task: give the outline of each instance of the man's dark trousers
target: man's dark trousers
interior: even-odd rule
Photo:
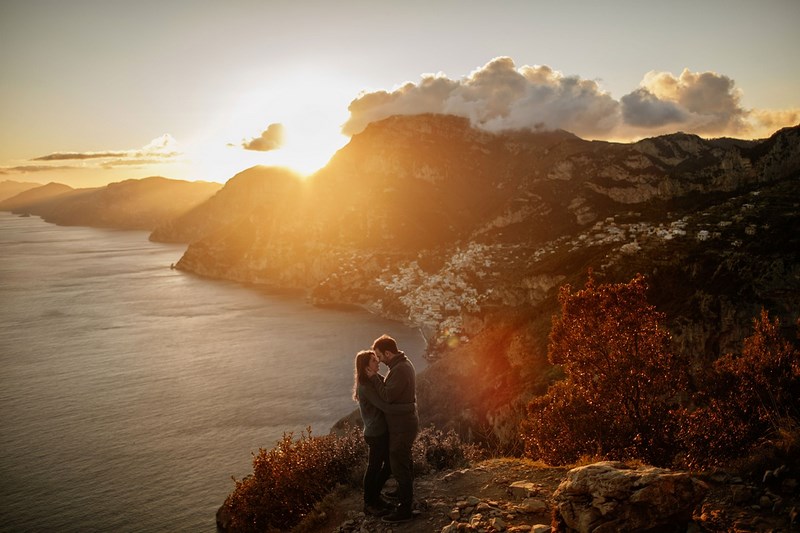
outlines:
[[[417,434],[416,430],[408,432],[404,432],[390,433],[390,446],[389,455],[392,474],[395,478],[398,484],[398,497],[400,506],[398,511],[411,513],[412,509],[413,491],[413,469],[412,446]]]

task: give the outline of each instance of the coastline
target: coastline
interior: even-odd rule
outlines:
[[[277,289],[172,271],[168,267],[185,246],[148,242],[145,232],[85,227],[68,227],[0,212],[6,237],[4,285],[12,289],[7,299],[3,354],[8,359],[17,354],[5,372],[4,427],[9,444],[4,473],[46,484],[62,495],[57,499],[21,482],[6,499],[9,528],[62,530],[68,523],[85,530],[113,524],[115,531],[211,530],[214,512],[232,488],[231,475],[238,479],[252,472],[252,450],[272,447],[284,431],[298,433],[310,425],[321,435],[352,408],[352,356],[382,332],[396,332],[419,362],[424,340],[415,331],[373,314],[356,314],[308,305],[303,291]],[[78,498],[97,510],[76,517]],[[142,498],[162,503],[142,517]],[[51,508],[50,518],[38,510]],[[64,425],[70,419],[84,422]],[[136,522],[139,529],[125,529]]]

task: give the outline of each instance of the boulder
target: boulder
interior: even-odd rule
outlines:
[[[631,467],[619,462],[600,462],[570,470],[554,494],[555,512],[554,521],[560,525],[562,531],[586,533],[629,532],[655,531],[666,526],[685,526],[690,522],[694,508],[702,501],[708,489],[706,485],[684,472],[678,472],[646,466]]]
[[[519,505],[515,506],[515,510],[523,513],[530,514],[534,514],[543,512],[547,510],[547,505],[545,501],[539,499],[531,498],[525,498]]]
[[[537,488],[535,484],[527,481],[517,481],[508,486],[508,493],[515,499],[523,499],[531,496],[537,494]]]

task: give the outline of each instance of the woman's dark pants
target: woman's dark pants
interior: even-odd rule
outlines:
[[[391,471],[389,457],[389,434],[386,433],[380,436],[365,436],[364,438],[368,446],[368,465],[364,476],[363,483],[364,500],[365,504],[375,505],[379,502],[381,491],[385,483],[391,475]]]

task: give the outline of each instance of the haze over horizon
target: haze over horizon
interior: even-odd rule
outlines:
[[[792,52],[800,47],[795,25],[800,18],[800,3],[789,0],[678,2],[665,6],[647,2],[509,1],[486,5],[452,1],[379,5],[359,0],[342,3],[235,0],[224,4],[210,1],[127,2],[30,0],[0,2],[0,61],[5,83],[0,84],[0,179],[46,183],[54,180],[77,188],[155,175],[178,179],[222,181],[255,164],[284,165],[304,173],[316,170],[370,122],[395,114],[448,113],[470,118],[474,125],[493,131],[522,128],[567,130],[583,138],[624,141],[679,131],[710,137],[764,138],[782,127],[800,124],[800,58]]]

